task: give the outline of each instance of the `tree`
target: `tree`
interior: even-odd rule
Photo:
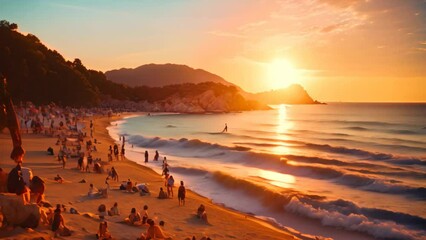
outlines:
[[[8,29],[12,30],[16,30],[18,29],[18,25],[15,23],[11,23],[6,20],[1,20],[0,23],[0,27],[8,28]]]

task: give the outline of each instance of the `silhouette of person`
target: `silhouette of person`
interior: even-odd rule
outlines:
[[[222,132],[227,132],[228,129],[227,124],[226,122],[225,125],[225,126]]]

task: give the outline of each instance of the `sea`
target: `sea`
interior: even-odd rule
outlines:
[[[163,156],[167,157],[171,173],[177,183],[184,181],[187,188],[212,200],[213,202],[268,221],[275,225],[300,237],[307,238],[314,236],[337,239],[426,239],[426,103],[330,103],[311,105],[274,105],[271,110],[215,114],[184,114],[156,113],[133,115],[112,123],[108,129],[111,136],[119,143],[120,136],[126,136],[126,155],[129,159],[161,173]],[[153,158],[156,150],[160,153],[160,160],[154,163]],[[144,151],[149,151],[149,163],[144,163]],[[227,131],[223,131],[226,123]]]

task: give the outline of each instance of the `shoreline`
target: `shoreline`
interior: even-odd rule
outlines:
[[[211,201],[215,204],[228,209],[253,218],[275,228],[291,234],[299,238],[306,239],[330,239],[334,238],[339,239],[358,239],[369,240],[375,237],[364,232],[356,231],[352,231],[334,226],[327,226],[322,224],[318,219],[314,219],[295,213],[289,212],[280,214],[272,212],[268,212],[250,211],[249,205],[236,205],[231,202],[221,201],[220,197],[213,195],[207,190],[210,186],[204,186],[207,188],[195,188],[195,191],[200,191],[200,193],[195,192]],[[139,128],[127,128],[120,130],[114,123],[110,129],[111,137],[118,140],[121,131],[125,134],[130,132],[132,136],[134,131],[145,138],[142,139],[149,141],[158,138],[163,139],[161,136],[149,131],[139,131],[136,129],[143,129],[144,125],[137,125]],[[150,152],[156,150],[155,145],[142,145],[143,147],[139,147],[134,151],[129,149],[131,153],[127,157],[138,164],[145,166],[143,162],[143,151],[147,150]],[[177,158],[181,160],[185,160],[185,155],[174,155],[172,151],[168,151],[164,150],[163,154],[169,159],[168,153],[172,159]],[[148,166],[158,173],[162,171],[157,164],[152,164],[151,160]],[[175,173],[172,175],[178,175],[180,178],[189,180],[180,172],[179,174]],[[176,140],[180,138],[174,136],[164,137],[166,139]],[[226,196],[231,196],[232,192],[228,191]],[[183,148],[185,152],[191,150]],[[132,138],[126,138],[126,140],[132,140]],[[253,201],[252,204],[260,204]],[[198,169],[195,165],[191,167]],[[144,123],[148,125],[150,121]],[[147,138],[145,134],[149,135]],[[138,146],[136,141],[134,143]],[[194,152],[196,149],[192,149]],[[226,189],[221,189],[226,191]]]
[[[219,208],[223,208],[232,213],[238,215],[242,215],[255,223],[259,224],[269,229],[276,231],[277,233],[288,234],[293,234],[292,239],[297,239],[302,237],[302,239],[315,239],[315,237],[311,237],[303,236],[304,234],[296,231],[294,232],[287,231],[277,223],[270,221],[265,220],[258,217],[254,214],[240,211],[231,207],[227,207],[225,204],[217,203],[213,202],[213,200],[199,193],[187,188],[186,190],[187,194],[190,193],[199,197],[211,203]],[[112,142],[116,141],[110,134],[108,128],[112,126],[112,122],[120,121],[123,119],[139,116],[146,114],[146,112],[140,112],[136,113],[125,113],[117,117],[117,119],[111,120],[109,125],[105,128]],[[142,167],[149,171],[153,173],[158,175],[158,177],[163,178],[163,177],[150,167],[140,164],[125,157],[124,161],[128,161],[131,164],[135,164],[140,167]],[[171,113],[174,114],[187,114],[185,113]]]
[[[98,150],[92,154],[94,158],[101,158],[104,169],[114,166],[117,170],[120,177],[120,181],[129,178],[139,183],[148,183],[151,192],[150,196],[139,196],[139,194],[129,194],[116,190],[120,182],[116,183],[110,180],[111,189],[108,198],[87,199],[87,192],[89,183],[93,183],[96,187],[102,188],[107,174],[83,173],[76,169],[77,159],[69,159],[65,168],[52,156],[47,156],[46,149],[51,145],[57,153],[58,146],[54,145],[56,138],[30,134],[23,134],[23,147],[27,150],[23,166],[32,169],[34,176],[39,176],[46,182],[45,199],[53,205],[64,204],[68,209],[72,207],[78,210],[81,214],[64,213],[65,223],[73,232],[73,236],[62,239],[94,239],[100,222],[97,216],[97,207],[101,204],[105,204],[109,210],[114,202],[118,202],[121,216],[105,217],[109,224],[109,229],[114,239],[134,239],[146,231],[146,227],[136,227],[120,223],[129,214],[132,207],[140,211],[144,204],[148,205],[150,215],[157,223],[161,220],[167,222],[163,228],[166,234],[174,239],[183,239],[194,236],[199,239],[203,236],[208,236],[213,239],[299,239],[294,236],[268,222],[232,209],[217,204],[213,204],[211,200],[187,189],[186,205],[179,207],[176,196],[172,199],[160,200],[156,198],[159,188],[164,182],[163,178],[153,170],[130,160],[106,162],[108,145],[113,145],[114,141],[106,128],[113,122],[129,116],[129,114],[123,114],[111,118],[105,117],[92,117],[95,125],[94,137],[98,142],[96,146]],[[53,234],[48,226],[40,226],[33,230],[26,230],[18,227],[11,231],[0,231],[0,236],[7,239],[43,237],[50,240]],[[6,131],[0,134],[1,152],[2,156],[9,156],[12,144],[9,135]],[[204,224],[194,217],[197,208],[201,203],[206,206],[209,218],[209,224]],[[3,157],[1,167],[8,173],[15,163],[7,157]],[[66,181],[62,184],[52,181],[56,174],[60,174]],[[81,179],[85,179],[88,183],[78,183]],[[177,192],[176,186],[173,191]]]

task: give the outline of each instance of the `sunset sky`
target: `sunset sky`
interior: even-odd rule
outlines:
[[[36,34],[47,47],[55,49],[68,59],[80,58],[88,68],[105,71],[124,67],[131,68],[150,63],[171,63],[184,64],[194,68],[201,68],[218,75],[250,92],[257,92],[286,86],[292,83],[300,83],[314,99],[321,101],[345,101],[426,102],[426,0],[210,0],[161,1],[111,0],[54,0],[48,1],[0,0],[0,18],[19,24],[19,32]]]

